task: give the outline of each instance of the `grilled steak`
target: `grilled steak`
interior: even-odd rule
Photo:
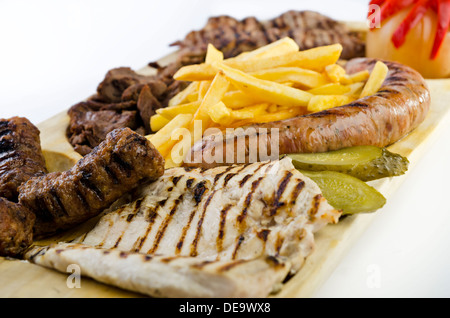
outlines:
[[[19,117],[15,117],[8,119],[0,119],[0,196],[12,201],[17,201],[18,193],[17,189],[22,183],[35,176],[42,175],[47,172],[43,155],[41,149],[39,131],[28,119]]]
[[[228,16],[211,17],[205,27],[198,31],[192,31],[182,41],[178,41],[172,44],[180,47],[181,54],[194,53],[199,54],[206,51],[208,43],[212,43],[215,47],[224,52],[226,58],[235,56],[243,52],[250,51],[285,37],[293,38],[302,50],[311,48],[339,43],[343,45],[342,59],[348,59],[365,56],[365,45],[361,36],[348,30],[345,25],[328,17],[312,11],[295,11],[291,10],[271,20],[261,22],[252,16],[241,21]]]
[[[160,154],[147,139],[127,128],[113,130],[100,145],[82,159],[70,171],[50,173],[44,176],[33,178],[19,188],[19,202],[36,214],[35,235],[40,236],[51,234],[59,230],[69,228],[94,216],[110,206],[115,201],[144,182],[155,180],[164,173],[164,161]]]
[[[250,126],[253,132],[249,134],[231,133],[207,136],[193,146],[190,154],[192,158],[207,158],[212,149],[221,150],[235,149],[238,144],[238,140],[245,141],[245,162],[250,162],[249,155],[256,152],[250,148],[263,144],[267,145],[267,149],[271,149],[271,128],[278,128],[279,144],[279,153],[284,154],[306,152],[325,152],[353,146],[370,145],[381,147],[387,146],[399,140],[417,127],[426,118],[430,105],[430,94],[425,81],[419,73],[408,67],[395,62],[384,61],[390,70],[380,90],[374,95],[357,100],[347,105],[326,110],[281,121],[259,124]],[[360,58],[349,61],[346,66],[349,74],[364,70],[371,70],[377,61],[374,59]],[[223,151],[223,161],[230,165],[236,162],[237,151],[235,155],[228,155]],[[190,166],[210,167],[219,164],[201,161],[186,164]],[[259,128],[266,128],[266,134],[261,133]],[[215,157],[222,155],[216,152]]]
[[[323,197],[317,185],[294,168],[289,157],[280,160],[215,168],[209,170],[176,168],[168,169],[163,176],[150,185],[140,188],[137,200],[103,216],[93,230],[69,244],[61,244],[32,250],[26,256],[31,262],[65,271],[67,264],[79,264],[83,273],[97,280],[153,296],[166,297],[263,297],[268,295],[276,285],[282,282],[288,273],[295,273],[314,248],[314,233],[327,224],[337,222],[341,212],[331,207]]]
[[[0,198],[0,256],[9,256],[13,257],[18,256],[24,252],[26,248],[30,246],[33,241],[33,227],[35,219],[35,215],[27,209],[19,204],[7,200],[3,198]]]

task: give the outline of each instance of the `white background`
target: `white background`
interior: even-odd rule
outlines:
[[[368,0],[312,1],[254,0],[248,1],[162,0],[154,1],[11,1],[0,0],[0,118],[6,118],[16,115],[28,117],[35,124],[60,112],[94,93],[97,86],[109,69],[120,66],[127,66],[137,69],[175,50],[169,44],[184,37],[190,30],[202,28],[209,16],[226,14],[239,18],[254,16],[261,19],[272,18],[290,9],[300,10],[305,9],[315,10],[334,18],[345,20],[364,20],[367,9]],[[317,293],[315,297],[450,297],[450,207],[448,202],[450,174],[450,122],[428,146],[426,153],[418,165],[408,172],[407,179],[383,209],[378,211],[375,220],[348,252],[338,267]],[[371,284],[374,273],[378,278],[375,285]]]

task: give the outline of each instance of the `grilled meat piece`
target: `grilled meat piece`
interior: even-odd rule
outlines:
[[[155,110],[161,108],[161,103],[156,99],[152,93],[150,88],[148,85],[144,85],[141,90],[137,102],[137,107],[140,114],[141,119],[143,120],[146,131],[151,132],[150,119],[155,113]]]
[[[167,169],[164,175],[152,184],[138,189],[140,195],[137,200],[103,216],[92,230],[70,244],[63,243],[46,247],[40,247],[28,252],[26,258],[38,264],[64,271],[70,263],[80,264],[82,272],[99,281],[158,297],[265,297],[291,273],[295,273],[314,249],[314,233],[329,223],[336,223],[341,213],[328,204],[317,185],[294,168],[289,157],[277,160],[209,169],[191,169],[177,168]]]
[[[41,149],[39,131],[28,119],[20,117],[14,117],[9,119],[0,119],[0,197],[4,197],[11,201],[17,202],[18,193],[17,189],[22,183],[35,176],[42,175],[47,172],[44,158]]]
[[[77,103],[69,109],[70,123],[68,129],[69,141],[82,156],[86,155],[93,150],[92,149],[100,144],[106,138],[107,134],[115,129],[122,128],[128,128],[136,130],[140,127],[140,122],[137,111],[133,110],[118,112],[114,110],[96,110],[91,101]]]
[[[208,43],[212,43],[217,48],[223,52],[226,58],[235,56],[243,52],[250,51],[285,37],[290,37],[295,40],[302,50],[341,42],[343,46],[342,59],[348,59],[365,56],[365,45],[361,36],[348,30],[345,25],[328,17],[312,11],[289,11],[269,21],[261,22],[252,17],[240,21],[228,16],[222,16],[210,18],[204,28],[198,31],[192,31],[182,41],[178,41],[172,44],[180,47],[180,54],[200,54],[206,52]]]
[[[159,153],[147,139],[127,128],[113,130],[100,145],[82,159],[70,171],[52,173],[29,180],[19,188],[19,202],[28,208],[36,214],[35,235],[40,236],[48,235],[60,230],[69,228],[97,215],[118,199],[144,182],[155,180],[164,173],[164,160]]]
[[[7,200],[3,198],[0,198],[0,256],[7,256],[16,257],[23,253],[33,242],[33,227],[35,220],[35,215],[30,211],[21,205]]]
[[[164,83],[153,76],[146,76],[138,74],[128,67],[120,67],[108,71],[103,81],[98,85],[97,90],[98,95],[107,103],[116,103],[122,101],[122,95],[125,90],[131,86],[138,84],[145,84],[152,88],[152,92],[157,96],[163,94],[166,89],[166,87]]]
[[[84,156],[105,139],[106,135],[113,130],[119,128],[129,128],[143,135],[150,133],[150,116],[154,114],[155,110],[162,107],[161,101],[165,101],[168,90],[166,84],[155,76],[147,76],[141,75],[126,67],[121,67],[109,71],[98,87],[97,94],[88,99],[71,107],[68,112],[70,122],[67,131],[68,138],[75,150]]]

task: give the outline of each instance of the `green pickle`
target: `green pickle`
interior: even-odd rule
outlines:
[[[308,171],[334,171],[344,173],[357,178],[363,181],[370,181],[382,178],[403,175],[408,169],[409,162],[408,159],[398,154],[390,152],[386,149],[373,146],[355,146],[334,151],[319,153],[308,153],[290,154],[288,155],[297,169]]]
[[[302,173],[307,177],[311,178],[319,187],[330,205],[337,209],[341,209],[344,215],[373,212],[379,209],[385,205],[386,201],[384,196],[374,188],[359,179],[343,173],[332,171],[323,171],[315,172],[299,170]]]

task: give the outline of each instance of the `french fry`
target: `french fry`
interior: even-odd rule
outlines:
[[[344,93],[345,95],[352,96],[356,98],[360,98],[358,97],[360,96],[365,83],[361,82],[357,82],[347,86],[350,90],[346,93]]]
[[[168,118],[159,114],[157,114],[150,117],[150,126],[152,131],[155,132],[159,131],[161,129],[170,122],[170,118]]]
[[[167,118],[171,119],[175,117],[179,114],[194,114],[197,110],[200,105],[201,101],[194,101],[196,102],[187,103],[169,107],[157,109],[156,113],[166,118]]]
[[[371,73],[369,78],[366,83],[361,93],[360,98],[363,98],[368,96],[373,95],[380,89],[386,77],[388,72],[388,68],[383,62],[379,61],[375,64],[375,65]]]
[[[181,164],[181,162],[177,164],[174,162],[170,154],[165,158],[165,169],[173,168],[174,167],[179,167]]]
[[[188,65],[179,69],[173,76],[174,80],[186,81],[190,81],[194,82],[197,81],[212,80],[217,73],[217,69],[210,64],[203,63],[201,64]]]
[[[220,102],[212,106],[208,109],[208,114],[213,122],[218,123],[222,123],[230,121],[232,114],[231,109],[229,109],[221,100]]]
[[[351,83],[363,82],[369,79],[370,74],[368,70],[364,70],[350,75],[348,75],[348,78],[353,82]]]
[[[211,84],[211,81],[204,81],[200,82],[198,90],[198,101],[202,101],[206,94]]]
[[[259,48],[249,52],[245,52],[241,54],[234,58],[228,59],[230,61],[236,60],[237,61],[253,60],[264,58],[268,58],[288,53],[293,52],[299,51],[299,47],[297,43],[292,39],[287,37],[281,39]]]
[[[203,131],[207,129],[210,125],[212,121],[208,113],[208,109],[213,106],[222,101],[222,99],[228,90],[230,84],[226,77],[220,71],[215,77],[211,84],[194,116],[191,125],[192,128],[194,120],[202,120],[202,127]]]
[[[192,114],[179,114],[163,127],[154,134],[148,138],[155,148],[162,153],[166,152],[172,148],[172,147],[177,141],[172,139],[172,134],[176,133],[177,129],[184,128],[188,127],[192,120],[193,116]]]
[[[246,72],[254,72],[266,69],[287,66],[294,66],[321,72],[327,65],[334,64],[338,61],[343,48],[339,43],[327,46],[319,47],[307,50],[289,52],[285,54],[257,59],[247,59],[243,60],[231,59],[224,60],[223,63],[228,66]],[[217,72],[217,69],[212,65],[208,63],[184,66],[177,71],[174,75],[174,80],[195,81],[211,80]]]
[[[224,64],[230,67],[246,72],[254,72],[265,69],[286,66],[294,66],[317,71],[323,71],[327,65],[334,64],[338,61],[343,48],[341,44],[334,44],[332,45],[319,47],[307,50],[296,52],[289,52],[285,54],[271,57],[254,60],[253,59],[241,61],[233,61],[225,60]]]
[[[279,67],[277,68],[269,69],[248,73],[257,78],[265,80],[273,81],[278,83],[289,82],[306,87],[307,88],[312,88],[324,85],[328,83],[327,79],[325,75],[318,72],[313,71],[296,67]]]
[[[231,113],[231,117],[236,120],[240,120],[247,119],[255,118],[264,114],[266,114],[266,111],[269,105],[270,104],[264,103],[260,104],[259,104],[246,107],[242,109],[236,110],[232,110]]]
[[[233,109],[242,108],[251,105],[253,105],[260,102],[260,100],[259,100],[253,96],[245,93],[239,90],[234,90],[226,93],[222,100],[225,104],[228,107]]]
[[[349,96],[345,95],[316,95],[311,98],[311,99],[308,105],[308,111],[313,112],[317,112],[332,108],[341,106],[349,103],[354,100]]]
[[[214,63],[215,62],[222,62],[224,59],[223,53],[215,48],[211,43],[209,43],[207,49],[207,51],[205,59],[205,63],[210,64]]]
[[[352,82],[345,76],[347,75],[345,69],[341,66],[337,64],[330,64],[332,65],[327,65],[325,68],[325,73],[330,80],[334,83],[339,83],[346,82],[349,84]]]
[[[172,106],[176,105],[181,104],[186,101],[187,97],[198,89],[198,85],[200,85],[196,82],[192,82],[194,83],[191,83],[183,90],[170,99],[168,103],[168,106]]]
[[[316,95],[339,95],[347,93],[351,91],[351,87],[347,86],[337,83],[328,83],[328,84],[308,90],[309,93]]]
[[[242,91],[266,102],[277,103],[275,104],[290,106],[306,106],[311,98],[312,94],[308,93],[307,92],[277,83],[259,79],[240,71],[227,66],[222,63],[216,63],[215,66],[220,69],[223,73],[232,83],[235,86]]]

